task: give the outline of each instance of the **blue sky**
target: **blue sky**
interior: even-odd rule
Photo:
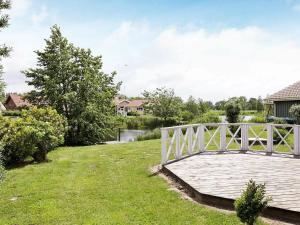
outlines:
[[[49,36],[49,28],[54,24],[60,25],[63,33],[69,40],[79,46],[92,49],[95,54],[103,56],[105,72],[116,70],[118,74],[116,79],[123,82],[121,92],[128,95],[138,95],[144,90],[164,86],[174,88],[177,94],[185,98],[191,94],[195,96],[215,101],[235,95],[256,96],[265,96],[299,79],[300,67],[300,1],[292,0],[253,0],[249,1],[217,0],[181,0],[159,0],[153,1],[139,0],[116,0],[108,1],[90,0],[86,1],[80,0],[13,0],[13,7],[10,12],[11,16],[10,27],[2,32],[0,41],[11,45],[14,49],[10,58],[3,61],[6,73],[7,91],[23,92],[31,89],[25,83],[25,77],[19,72],[35,65],[36,61],[34,50],[42,49],[44,45],[43,39]]]

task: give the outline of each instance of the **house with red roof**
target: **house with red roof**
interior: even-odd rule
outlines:
[[[115,100],[116,110],[117,114],[122,115],[126,115],[130,112],[132,112],[137,113],[141,115],[144,114],[144,108],[143,106],[146,101],[145,99],[136,99],[130,100],[126,99],[120,100],[121,99],[117,99]]]
[[[23,96],[15,93],[12,93],[8,94],[6,101],[5,100],[4,105],[7,110],[16,110],[22,108],[31,106],[31,104],[26,100],[25,100]]]

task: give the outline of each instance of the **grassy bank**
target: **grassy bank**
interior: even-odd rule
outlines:
[[[213,224],[240,224],[235,214],[228,215],[182,199],[178,193],[170,190],[168,185],[161,177],[151,175],[148,168],[159,163],[160,157],[160,144],[158,140],[115,145],[108,145],[84,147],[71,147],[61,148],[49,154],[50,163],[28,165],[22,168],[13,169],[8,171],[6,179],[0,188],[0,224]]]

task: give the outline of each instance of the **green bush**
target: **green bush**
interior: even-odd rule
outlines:
[[[129,129],[141,129],[143,127],[141,121],[139,117],[127,117],[125,121],[126,121],[126,128]]]
[[[289,112],[290,112],[290,113],[295,120],[296,122],[296,124],[300,124],[300,105],[295,105],[297,104],[293,105],[292,105]]]
[[[139,116],[141,115],[137,112],[135,111],[131,111],[127,113],[127,116]]]
[[[249,225],[253,225],[256,221],[260,214],[267,206],[271,198],[265,196],[266,193],[265,188],[265,184],[256,184],[254,180],[250,180],[247,185],[246,190],[244,190],[241,196],[242,197],[237,198],[234,204],[237,215],[240,219],[242,223],[245,223]]]
[[[161,118],[150,116],[137,116],[139,117],[131,116],[126,116],[128,117],[123,117],[123,119],[119,119],[119,121],[122,121],[124,125],[121,126],[128,129],[150,129],[150,130],[161,127],[172,126],[180,124],[179,119],[175,118],[169,118],[166,120],[162,120]]]
[[[12,111],[9,110],[7,111],[2,111],[2,115],[5,116],[17,117],[21,116],[21,111],[17,110],[10,110]]]
[[[161,137],[161,133],[159,128],[157,128],[152,131],[147,132],[144,134],[139,135],[136,140],[139,141],[149,140],[156,139],[160,139]]]
[[[182,120],[188,122],[193,120],[195,116],[192,112],[188,111],[183,111],[182,113],[181,111],[181,116]]]
[[[1,154],[3,147],[3,145],[0,141],[0,183],[2,182],[5,176],[5,170],[3,164],[2,154]]]
[[[239,121],[239,117],[241,110],[241,108],[239,104],[235,101],[230,101],[225,104],[225,106],[226,118],[229,123],[237,123]]]
[[[57,146],[63,144],[66,127],[66,120],[54,110],[49,108],[39,109],[34,107],[28,110],[23,110],[20,118],[15,119],[11,119],[4,117],[0,117],[0,139],[3,144],[3,148],[1,152],[5,165],[11,165],[24,162],[28,157],[32,157],[37,162],[41,162],[46,160],[47,153],[52,150]]]
[[[266,117],[262,115],[256,115],[258,116],[254,116],[247,122],[254,123],[266,123],[267,121],[266,122]]]
[[[196,118],[191,122],[196,124],[201,123],[221,123],[221,120],[218,113],[211,111],[209,112],[208,112],[199,117]]]

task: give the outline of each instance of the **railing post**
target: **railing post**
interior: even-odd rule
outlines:
[[[295,157],[299,157],[300,155],[300,126],[298,125],[294,125],[294,155]]]
[[[180,159],[181,157],[181,145],[180,140],[181,132],[181,128],[176,128],[175,133],[176,131],[175,143],[176,141],[176,152],[175,157],[176,159]]]
[[[198,128],[198,140],[199,152],[204,152],[205,150],[205,127],[202,123]]]
[[[162,150],[161,154],[162,160],[161,158],[161,163],[163,166],[166,162],[167,164],[168,159],[167,158],[167,144],[168,134],[168,130],[166,129],[162,129],[161,132],[161,144]]]
[[[248,151],[249,149],[248,131],[248,124],[241,124],[241,151]]]
[[[267,126],[267,153],[270,154],[273,152],[273,126],[274,125],[270,124],[265,125]]]
[[[226,126],[228,125],[224,124],[221,124],[220,127],[220,149],[218,150],[222,151],[226,151],[226,144],[227,146],[226,141]]]
[[[191,126],[187,128],[188,142],[188,155],[192,155],[193,151],[193,127]]]

